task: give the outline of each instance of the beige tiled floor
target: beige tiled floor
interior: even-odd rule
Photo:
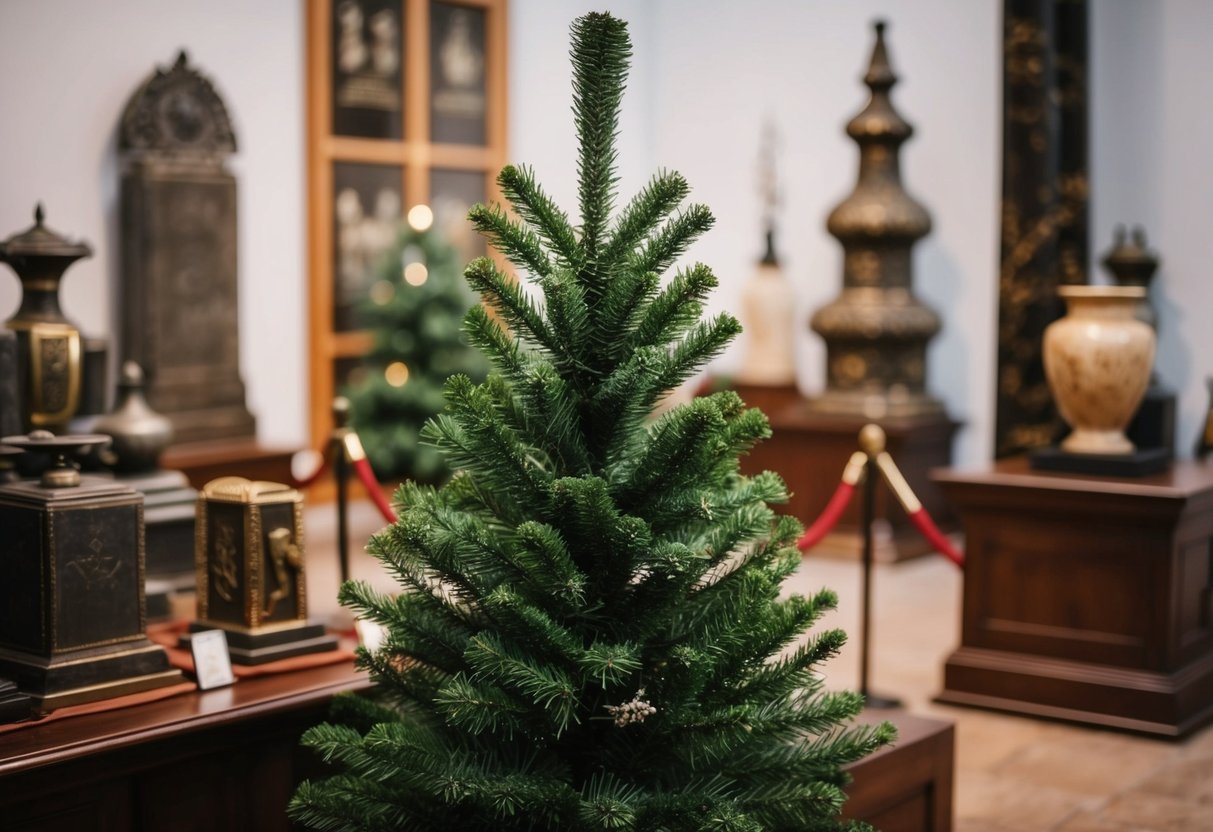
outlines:
[[[938,556],[895,565],[878,567],[873,584],[874,612],[871,675],[873,692],[896,695],[914,712],[954,721],[957,727],[956,832],[1213,832],[1213,727],[1181,743],[935,704],[930,699],[940,689],[943,661],[958,642],[961,572]],[[852,643],[824,669],[831,685],[850,688],[857,684],[860,575],[857,563],[809,558],[788,584],[791,591],[808,592],[826,585],[839,593],[840,607],[822,625],[840,627],[852,635]],[[316,612],[336,613],[335,596],[337,573],[335,558],[319,554],[333,552],[332,508],[314,508],[308,514],[310,592]],[[392,583],[373,560],[353,545],[352,574],[388,589]],[[352,513],[353,540],[363,541],[379,524],[369,504],[355,504]]]

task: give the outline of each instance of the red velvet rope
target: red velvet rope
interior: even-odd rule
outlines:
[[[921,507],[916,511],[908,514],[909,518],[927,541],[939,552],[959,567],[963,568],[965,561],[964,555],[955,548],[948,539],[939,529],[925,509]]]
[[[844,481],[839,484],[824,510],[808,529],[801,536],[797,543],[798,547],[803,553],[817,545],[835,526],[845,511],[853,495],[855,489],[854,485]]]
[[[396,522],[396,515],[389,502],[383,493],[369,462],[365,457],[352,460],[355,472],[386,522],[392,524]]]

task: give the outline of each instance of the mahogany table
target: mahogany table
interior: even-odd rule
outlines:
[[[109,830],[288,830],[285,806],[295,786],[313,764],[297,745],[304,729],[323,720],[330,698],[339,691],[367,689],[371,683],[348,662],[283,674],[241,679],[231,687],[185,694],[124,709],[83,715],[0,733],[0,828],[8,832],[81,832]]]
[[[1074,721],[1172,737],[1183,737],[1213,718],[1213,625],[1210,604],[1213,581],[1213,466],[1188,461],[1176,463],[1168,473],[1132,479],[1031,471],[1025,458],[1013,458],[978,472],[939,471],[934,476],[960,513],[967,534],[961,645],[947,660],[941,701]]]
[[[297,782],[317,771],[311,755],[299,749],[298,740],[304,729],[323,720],[330,698],[341,690],[366,690],[370,683],[347,663],[278,675],[243,679],[232,687],[182,695],[129,708],[73,717],[0,734],[0,828],[7,832],[99,832],[112,830],[267,831],[291,829],[284,810]],[[888,719],[899,727],[899,743],[853,765],[845,816],[867,820],[885,832],[951,832],[954,729],[951,724],[892,711],[866,713],[865,720]]]

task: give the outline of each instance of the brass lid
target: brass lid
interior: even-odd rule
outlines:
[[[200,491],[200,498],[212,501],[249,504],[272,502],[282,502],[303,500],[300,492],[285,484],[263,481],[255,481],[236,476],[228,476],[215,479],[206,484]]]
[[[88,257],[93,253],[88,243],[72,241],[48,228],[44,224],[45,212],[42,204],[38,202],[34,214],[35,224],[25,231],[11,236],[0,244],[0,253],[7,258],[30,257],[64,257],[75,258]]]

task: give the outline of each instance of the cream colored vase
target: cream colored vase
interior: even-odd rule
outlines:
[[[1073,453],[1126,454],[1135,450],[1123,432],[1141,401],[1148,384],[1155,354],[1155,335],[1151,327],[1134,317],[1137,307],[1145,299],[1144,287],[1119,286],[1065,285],[1057,290],[1068,306],[1066,315],[1045,328],[1043,344],[1043,359],[1048,383],[1063,418],[1074,430],[1062,443],[1062,449]]]

